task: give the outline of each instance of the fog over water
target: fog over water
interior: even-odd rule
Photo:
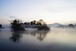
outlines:
[[[76,0],[0,0],[0,51],[76,51]],[[26,31],[21,31],[21,30],[25,30]],[[47,31],[45,30],[49,30],[50,31]],[[12,28],[13,30],[10,29]],[[50,26],[50,30],[49,29]],[[28,28],[25,28],[26,27]],[[30,27],[32,28],[29,28]]]
[[[35,30],[21,31],[17,32],[19,31],[15,32],[17,31],[11,31],[11,29],[9,28],[2,28],[4,29],[0,29],[0,51],[7,51],[5,50],[10,51],[25,51],[25,50],[29,51],[33,50],[31,51],[48,51],[46,50],[50,51],[53,50],[56,51],[58,50],[63,51],[61,50],[70,51],[75,51],[76,49],[76,29],[74,28],[50,28],[50,31],[39,31]]]

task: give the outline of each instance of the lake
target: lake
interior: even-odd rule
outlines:
[[[51,28],[50,31],[43,31],[45,30],[41,31],[34,30],[22,31],[11,31],[11,29],[9,28],[2,28],[4,29],[0,29],[0,51],[76,51],[76,29],[74,28]]]

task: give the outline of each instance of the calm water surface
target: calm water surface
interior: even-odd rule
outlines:
[[[63,28],[51,28],[51,30],[49,31],[41,31],[33,30],[29,31],[31,30],[25,31],[11,31],[11,29],[9,28],[3,28],[5,29],[0,29],[0,51],[76,51],[76,29],[70,28],[65,28],[67,29]]]

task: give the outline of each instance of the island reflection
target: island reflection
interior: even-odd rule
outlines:
[[[28,34],[32,35],[32,36],[37,38],[39,41],[43,41],[47,34],[48,33],[50,32],[46,30],[40,30],[42,31],[36,30],[34,31],[12,31],[12,33],[10,39],[9,37],[10,41],[15,42],[20,42],[22,37],[23,37],[23,34]]]
[[[8,38],[14,42],[20,42],[21,38],[22,38],[22,34],[25,32],[22,31],[13,31],[11,36],[12,37]]]

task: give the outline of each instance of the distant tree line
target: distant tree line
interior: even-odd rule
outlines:
[[[34,20],[30,22],[26,22],[23,24],[28,25],[48,25],[41,19],[38,21]]]
[[[34,27],[39,29],[37,30],[49,30],[49,26],[48,28],[47,25],[41,18],[39,21],[34,20],[30,22],[25,22],[24,25],[40,25],[38,26]]]
[[[14,30],[18,30],[16,31],[21,30],[25,30],[23,26],[24,25],[36,25],[34,26],[39,25],[39,26],[35,27],[39,29],[37,30],[49,30],[49,26],[48,28],[47,25],[41,18],[39,21],[34,20],[30,22],[27,22],[23,23],[19,20],[13,20],[11,23],[11,28]]]

